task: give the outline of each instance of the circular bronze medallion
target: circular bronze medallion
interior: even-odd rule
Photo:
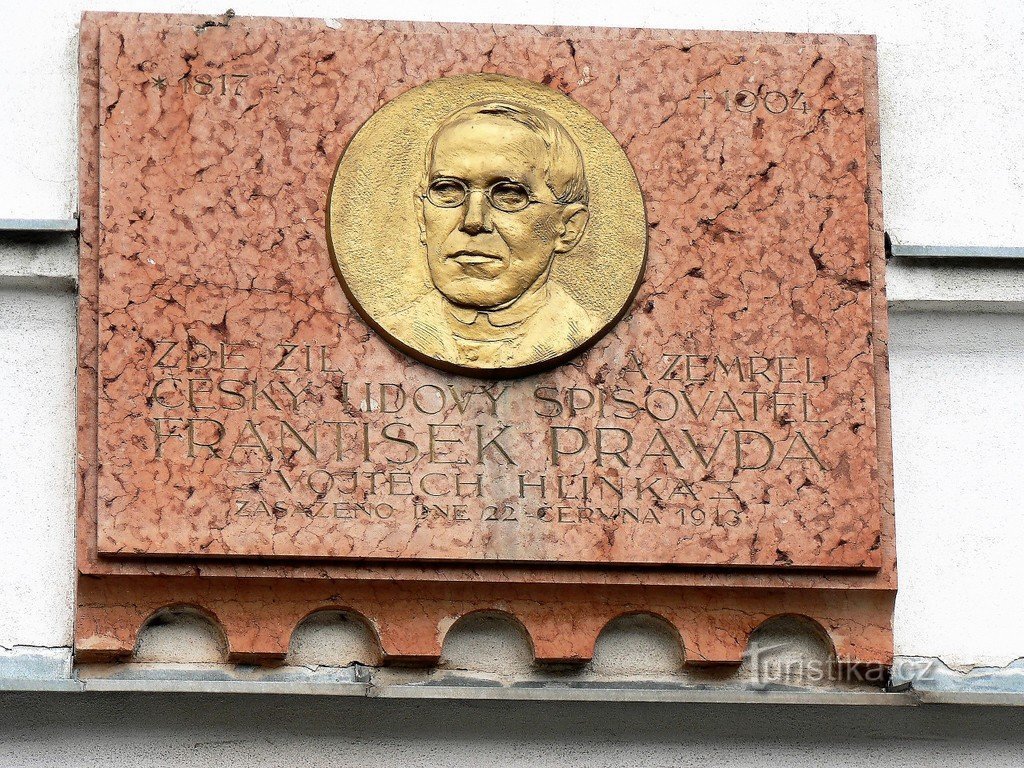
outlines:
[[[519,78],[482,74],[437,79],[408,91],[372,115],[353,137],[337,166],[328,204],[328,240],[335,268],[347,296],[365,320],[390,343],[419,360],[447,371],[490,376],[522,374],[553,366],[592,344],[621,319],[643,276],[648,231],[643,201],[635,173],[617,141],[589,111],[557,91]]]

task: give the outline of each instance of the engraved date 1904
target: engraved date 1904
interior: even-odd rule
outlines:
[[[804,94],[799,91],[787,93],[777,90],[768,90],[760,87],[756,90],[742,89],[736,91],[726,90],[714,93],[705,90],[695,99],[701,103],[702,112],[717,107],[729,113],[735,112],[742,113],[766,112],[775,115],[787,112],[798,112],[806,115],[811,111]]]

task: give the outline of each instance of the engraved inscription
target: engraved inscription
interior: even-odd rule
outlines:
[[[629,351],[623,366],[607,376],[617,384],[568,386],[534,385],[525,396],[534,424],[525,427],[513,416],[525,393],[512,394],[509,384],[427,383],[350,380],[326,344],[281,342],[264,351],[244,343],[190,340],[153,339],[153,383],[148,393],[151,455],[184,473],[199,460],[222,459],[231,467],[226,519],[300,519],[329,521],[331,525],[398,525],[425,521],[451,528],[480,525],[536,529],[595,526],[607,531],[636,527],[673,529],[684,540],[690,531],[725,531],[746,526],[766,509],[766,488],[744,484],[743,478],[770,469],[799,468],[813,488],[826,482],[830,471],[820,439],[834,427],[819,416],[817,402],[830,377],[809,356]],[[343,420],[317,416],[329,400],[348,414]]]

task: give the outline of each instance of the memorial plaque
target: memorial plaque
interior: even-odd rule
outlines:
[[[755,622],[782,612],[813,617],[856,661],[886,661],[891,653],[890,606],[895,586],[874,50],[872,38],[185,17],[86,15],[82,35],[82,297],[80,343],[80,653],[103,659],[126,652],[144,616],[164,603],[192,602],[219,617],[239,659],[279,656],[294,622],[314,608],[341,604],[365,614],[391,658],[432,658],[446,617],[482,608],[509,610],[528,625],[540,658],[585,658],[602,621],[638,609],[702,627],[686,644],[703,661],[735,660]]]

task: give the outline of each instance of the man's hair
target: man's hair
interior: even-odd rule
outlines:
[[[453,113],[442,122],[428,143],[426,154],[425,177],[429,170],[438,136],[447,128],[476,116],[494,116],[506,118],[525,126],[543,141],[547,149],[548,161],[545,171],[546,184],[557,202],[564,204],[581,203],[585,205],[589,203],[589,190],[586,178],[582,154],[574,139],[560,123],[541,110],[502,100],[483,100],[471,104]],[[430,181],[425,178],[424,187]]]

